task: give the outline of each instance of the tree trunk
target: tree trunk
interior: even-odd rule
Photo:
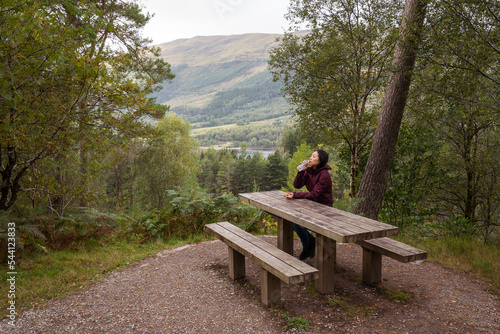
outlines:
[[[357,191],[357,181],[359,173],[359,163],[360,147],[359,142],[356,142],[351,153],[351,159],[350,180],[350,187],[349,198],[352,199],[356,197]]]
[[[378,124],[364,175],[361,182],[357,198],[364,198],[363,202],[358,207],[356,212],[365,214],[369,218],[377,219],[381,207],[400,128],[409,89],[417,51],[424,20],[428,0],[407,0],[399,33],[400,39],[394,50],[393,73],[388,83],[383,101]]]
[[[476,215],[478,187],[478,177],[477,172],[478,168],[477,153],[477,135],[479,131],[476,124],[469,120],[467,127],[468,130],[465,134],[464,158],[467,180],[464,216],[468,221],[469,226],[473,227],[476,223]]]

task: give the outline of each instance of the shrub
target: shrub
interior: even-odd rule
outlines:
[[[219,221],[228,221],[232,223],[242,225],[247,230],[255,228],[256,222],[261,216],[259,210],[246,205],[239,204],[237,197],[226,194],[216,196],[212,194],[208,194],[201,189],[183,189],[179,191],[172,190],[168,191],[168,205],[162,209],[156,209],[147,213],[141,218],[134,222],[133,227],[133,232],[142,236],[142,241],[157,238],[170,238],[174,236],[182,238],[188,237],[189,235],[203,233],[205,225]]]
[[[52,213],[43,213],[35,209],[29,211],[17,216],[6,213],[0,214],[0,246],[6,246],[8,237],[7,230],[9,222],[15,223],[16,229],[16,247],[18,250],[17,256],[21,256],[26,252],[48,252],[52,249],[62,249],[75,246],[78,242],[94,238],[100,238],[111,234],[122,228],[126,227],[130,220],[127,216],[105,213],[100,212],[96,210],[87,208],[76,208],[59,215]],[[0,260],[5,261],[3,257]]]

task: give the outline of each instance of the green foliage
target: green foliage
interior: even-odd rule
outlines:
[[[280,96],[280,85],[272,81],[269,75],[264,83],[252,86],[233,89],[216,93],[212,100],[205,106],[200,108],[196,108],[181,106],[173,108],[172,111],[181,116],[187,121],[194,124],[198,124],[202,127],[210,127],[228,124],[233,124],[239,121],[248,121],[252,122],[277,118],[285,115],[287,109]]]
[[[302,138],[315,143],[335,146],[343,141],[350,150],[350,197],[356,197],[359,169],[360,157],[368,147],[376,126],[378,111],[382,98],[384,85],[387,81],[393,47],[396,40],[396,18],[402,10],[399,3],[386,0],[354,1],[329,0],[313,1],[296,0],[291,2],[288,15],[289,22],[297,28],[306,24],[311,31],[304,35],[287,32],[280,40],[280,45],[270,52],[270,68],[276,81],[282,79],[284,83],[282,91],[293,107]]]
[[[26,211],[20,216],[12,214],[4,214],[0,216],[0,244],[6,246],[7,236],[7,227],[10,222],[15,223],[16,227],[16,247],[18,247],[17,256],[21,258],[32,253],[48,253],[53,250],[60,249],[65,249],[77,247],[80,243],[88,241],[92,239],[96,240],[105,239],[112,234],[125,229],[130,225],[131,218],[125,215],[121,215],[101,212],[97,210],[88,208],[75,208],[65,211],[62,216],[54,212],[49,214],[36,210]],[[6,260],[2,257],[0,261]]]
[[[344,192],[344,196],[341,198],[334,198],[333,208],[334,206],[334,208],[348,212],[354,213],[356,208],[363,199],[355,198],[350,198],[346,192]]]
[[[4,250],[8,250],[8,239],[13,236],[9,236],[9,227],[13,227],[9,223],[15,223],[15,234],[16,256],[21,257],[24,252],[34,251],[47,252],[45,235],[40,231],[39,226],[32,223],[34,222],[15,219],[5,214],[0,214],[0,249]],[[8,254],[6,251],[1,253],[0,258],[0,263],[6,262]]]
[[[287,126],[283,129],[283,133],[281,139],[281,146],[286,154],[289,156],[293,156],[297,149],[300,145],[301,142],[300,137],[297,130],[294,128]]]
[[[37,182],[31,172],[46,166],[36,164],[49,157],[57,161],[59,157],[80,153],[80,187],[75,187],[75,191],[88,192],[89,170],[95,162],[86,154],[125,137],[147,133],[147,127],[139,120],[143,117],[162,117],[167,107],[156,104],[148,95],[158,88],[157,83],[174,78],[168,64],[155,56],[159,56],[159,49],[147,47],[150,41],[140,36],[140,29],[149,21],[149,16],[143,14],[139,5],[131,1],[112,0],[106,2],[106,10],[102,11],[93,1],[65,2],[63,7],[60,1],[23,1],[6,0],[2,2],[2,10],[0,14],[0,45],[2,52],[0,59],[0,116],[0,143],[1,173],[0,210],[7,210],[15,204],[22,188],[35,188],[39,191],[44,192],[45,185]],[[80,205],[85,204],[83,196]]]
[[[439,146],[436,139],[422,121],[410,115],[400,129],[399,138],[384,199],[383,205],[379,216],[381,220],[396,226],[403,227],[414,224],[422,224],[434,215],[437,207],[428,201],[432,195],[433,186],[440,174],[436,168]]]
[[[281,318],[288,322],[286,324],[282,329],[286,330],[290,328],[294,328],[301,332],[301,331],[309,329],[310,325],[309,321],[307,318],[300,316],[293,316],[293,317],[288,313],[290,312],[286,312],[282,314],[281,313]]]
[[[477,227],[470,223],[465,217],[452,216],[444,220],[431,223],[426,226],[430,227],[434,231],[441,236],[462,237],[467,239],[478,235]]]
[[[428,209],[441,216],[465,218],[469,223],[456,221],[449,226],[441,226],[448,233],[470,233],[473,226],[481,233],[484,242],[488,242],[498,228],[500,216],[498,177],[500,139],[498,129],[499,118],[498,109],[499,93],[498,86],[500,73],[494,65],[498,58],[498,49],[492,46],[497,44],[500,36],[499,29],[490,29],[500,24],[498,16],[493,13],[500,9],[498,1],[480,1],[472,0],[455,2],[436,0],[429,3],[423,48],[416,72],[414,89],[410,96],[407,115],[415,123],[425,127],[426,134],[417,134],[418,141],[414,142],[416,151],[420,151],[425,160],[432,161],[433,172],[424,167],[413,176],[417,179],[407,182],[414,196],[408,205],[414,213]],[[426,201],[417,200],[420,195],[428,196]],[[450,231],[453,225],[462,226]],[[427,145],[434,140],[433,147]]]
[[[198,146],[190,135],[190,125],[177,116],[171,114],[156,124],[157,135],[148,141],[141,152],[135,168],[137,172],[136,189],[140,202],[147,208],[161,208],[165,205],[167,196],[167,191],[171,189],[177,189],[186,183],[189,179],[194,177],[197,171],[196,167]]]
[[[258,210],[251,206],[238,204],[237,197],[225,194],[217,196],[207,193],[200,189],[182,189],[178,191],[172,190],[168,191],[168,203],[163,209],[156,209],[148,212],[142,217],[134,222],[132,226],[133,233],[141,236],[141,241],[160,238],[167,239],[174,237],[185,238],[191,235],[195,234],[204,233],[204,225],[220,221],[227,221],[244,226],[246,225],[247,229],[255,229],[256,220],[260,220],[261,214]]]
[[[293,155],[288,165],[288,173],[287,186],[286,191],[294,191],[293,182],[297,173],[297,167],[301,161],[308,160],[314,151],[313,149],[304,142],[298,147],[297,151]],[[303,188],[296,190],[297,191],[306,191],[304,186]]]
[[[277,150],[272,154],[267,157],[266,176],[268,189],[276,190],[281,188],[287,182],[288,174],[286,160],[282,158],[281,153]]]
[[[412,295],[403,291],[397,291],[393,289],[389,288],[385,286],[381,286],[379,289],[380,292],[388,296],[392,300],[398,303],[407,304],[413,299]]]
[[[245,147],[238,153],[233,150],[221,150],[209,149],[202,152],[200,164],[201,164],[198,180],[201,187],[205,188],[207,192],[216,194],[231,193],[235,195],[239,193],[272,190],[279,190],[285,183],[287,175],[286,161],[278,151],[270,155],[265,160],[260,153],[247,154]]]

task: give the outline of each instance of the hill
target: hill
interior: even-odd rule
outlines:
[[[187,39],[182,39],[158,45],[161,50],[161,57],[172,65],[172,71],[176,76],[172,83],[164,85],[163,90],[154,94],[158,103],[166,104],[171,106],[171,111],[181,116],[195,127],[209,127],[246,122],[254,122],[273,119],[285,116],[289,106],[280,94],[281,83],[272,82],[272,77],[268,69],[269,50],[277,46],[276,38],[281,35],[275,34],[245,34],[241,35],[198,37]]]

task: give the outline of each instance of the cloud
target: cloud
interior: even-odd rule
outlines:
[[[256,32],[269,33],[282,33],[287,25],[284,16],[287,10],[289,0],[187,0],[180,1],[164,0],[141,0],[144,10],[154,15],[144,30],[144,35],[153,38],[155,44],[171,41],[180,38],[188,38],[196,36],[240,34]]]

